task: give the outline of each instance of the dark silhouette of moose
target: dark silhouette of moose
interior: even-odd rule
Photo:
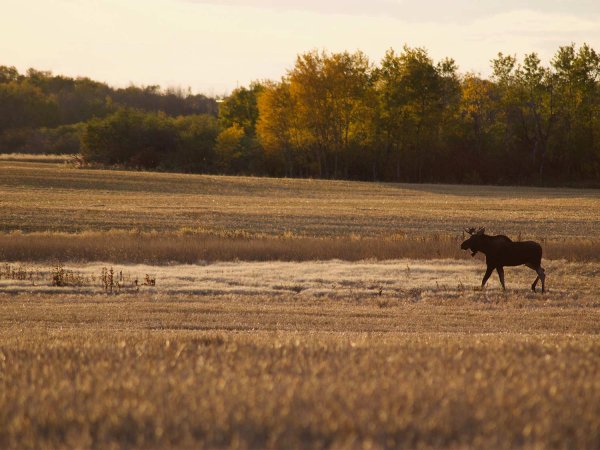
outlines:
[[[497,271],[502,286],[505,291],[504,270],[504,266],[515,266],[524,265],[536,271],[537,276],[530,288],[535,292],[538,281],[541,280],[542,286],[542,293],[545,292],[545,271],[541,266],[542,248],[539,243],[532,241],[524,241],[514,242],[505,235],[497,235],[495,236],[485,235],[485,227],[478,230],[474,228],[464,229],[471,236],[461,244],[461,250],[471,250],[473,257],[478,252],[485,254],[486,258],[487,269],[482,281],[482,289],[491,275],[494,269]]]

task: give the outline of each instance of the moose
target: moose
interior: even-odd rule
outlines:
[[[542,248],[539,243],[532,241],[524,241],[514,242],[505,235],[499,235],[491,236],[485,234],[485,228],[469,228],[464,231],[471,236],[461,244],[461,250],[471,250],[473,256],[480,252],[486,255],[486,259],[487,269],[482,281],[482,289],[494,270],[494,268],[497,272],[503,289],[506,290],[504,278],[504,267],[524,265],[536,271],[537,276],[530,288],[535,292],[538,281],[541,280],[543,294],[545,291],[545,270],[541,267]]]

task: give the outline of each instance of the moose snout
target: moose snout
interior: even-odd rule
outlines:
[[[461,245],[461,249],[463,250],[467,250],[469,247],[468,241],[464,241]]]

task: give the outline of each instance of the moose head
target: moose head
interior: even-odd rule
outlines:
[[[461,244],[461,249],[464,250],[471,249],[473,257],[480,249],[480,245],[481,239],[485,232],[485,228],[482,227],[478,229],[473,227],[471,228],[465,228],[464,231],[471,236]]]

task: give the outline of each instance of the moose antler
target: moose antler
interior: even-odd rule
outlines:
[[[481,235],[485,233],[485,227],[481,227],[478,229],[474,228],[476,227],[472,227],[470,228],[465,228],[464,231],[470,235]]]

